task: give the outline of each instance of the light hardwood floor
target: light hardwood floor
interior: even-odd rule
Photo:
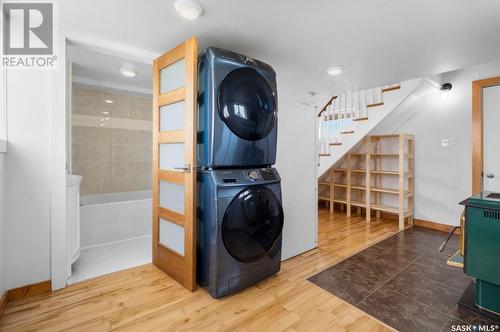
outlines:
[[[207,331],[231,330],[252,331],[381,331],[392,330],[359,310],[309,282],[307,278],[381,240],[399,231],[397,222],[380,219],[367,223],[363,218],[355,217],[347,218],[342,214],[331,214],[325,209],[319,209],[319,247],[284,262],[280,273],[238,294],[219,300],[214,299],[202,288],[191,294],[152,265],[146,265],[92,279],[52,293],[8,304],[4,316],[0,322],[0,331],[55,331],[66,330],[99,331],[116,329],[135,331],[161,330],[168,331],[198,330]]]

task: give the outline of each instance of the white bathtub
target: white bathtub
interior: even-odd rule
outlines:
[[[138,191],[136,192],[129,192],[83,196],[81,197],[80,220],[81,225],[80,236],[82,249],[97,246],[108,243],[114,242],[151,235],[152,213],[152,195],[151,191]]]

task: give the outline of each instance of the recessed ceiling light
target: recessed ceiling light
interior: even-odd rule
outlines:
[[[113,104],[114,102],[114,100],[112,99],[106,99],[105,98],[104,103],[109,104]]]
[[[102,123],[98,124],[102,127],[104,126],[104,123]]]
[[[106,120],[103,118],[101,118],[100,121],[103,122]]]
[[[332,76],[338,75],[342,73],[343,71],[343,67],[339,65],[337,65],[327,68],[327,73]]]
[[[136,72],[133,68],[127,67],[122,67],[120,70],[122,75],[126,76],[127,77],[134,77],[136,76]]]
[[[197,18],[202,14],[203,10],[203,9],[200,4],[192,0],[177,0],[174,4],[174,8],[178,15],[185,19],[192,20],[196,19]]]
[[[103,111],[102,114],[107,115],[109,115],[111,113],[107,111]]]

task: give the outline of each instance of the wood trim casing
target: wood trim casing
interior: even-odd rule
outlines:
[[[0,298],[0,319],[2,318],[7,302],[7,291],[5,291]]]
[[[7,291],[7,302],[11,302],[39,295],[48,293],[52,291],[52,286],[51,280],[48,280],[40,282],[12,289]]]
[[[414,225],[443,232],[450,233],[454,226],[452,225],[444,224],[431,221],[429,221],[421,219],[413,219]],[[460,234],[460,229],[455,230],[455,234]]]
[[[482,189],[482,179],[484,155],[483,152],[484,147],[483,132],[483,88],[500,85],[500,76],[490,78],[478,80],[472,82],[472,194],[478,194]]]

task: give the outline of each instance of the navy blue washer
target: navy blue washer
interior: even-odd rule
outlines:
[[[226,169],[198,171],[197,178],[198,184],[197,197],[198,201],[197,277],[199,284],[207,289],[210,294],[216,298],[232,294],[252,285],[280,271],[282,242],[283,212],[281,204],[281,195],[280,178],[276,170],[272,168],[261,169]]]

